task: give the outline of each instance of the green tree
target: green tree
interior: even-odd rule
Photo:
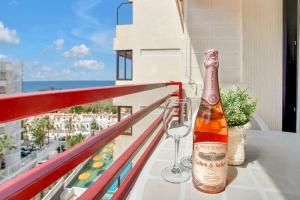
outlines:
[[[68,131],[68,135],[70,135],[70,134],[73,129],[73,122],[72,118],[69,118],[69,119],[65,121],[65,126]]]
[[[85,113],[100,113],[104,112],[115,113],[113,114],[117,113],[117,107],[112,105],[114,104],[113,103],[111,99],[107,100],[106,100],[92,104],[89,104],[80,106],[76,106],[66,110],[67,113],[74,113],[78,114]]]
[[[41,148],[43,146],[44,140],[46,136],[47,129],[45,125],[45,120],[44,122],[43,118],[37,118],[32,121],[29,129],[31,132],[34,139],[34,142]]]
[[[98,124],[96,123],[95,119],[91,122],[90,127],[91,131],[92,129],[92,135],[94,135],[95,130],[98,130],[99,128]]]
[[[69,118],[69,119],[65,121],[65,126],[68,132],[66,133],[68,133],[66,137],[66,141],[68,145],[68,140],[70,137],[71,133],[73,129],[73,122],[72,118]]]
[[[83,106],[74,106],[76,107],[72,107],[69,112],[70,113],[80,114],[83,113],[84,109]]]
[[[78,134],[69,138],[68,143],[68,148],[70,148],[79,143],[85,139],[85,136],[81,133]]]
[[[0,135],[0,156],[2,155],[8,150],[16,149],[16,146],[13,141],[13,138],[9,136],[4,134],[5,135]]]
[[[22,120],[21,123],[21,128],[23,129],[21,139],[25,141],[26,141],[30,140],[28,138],[28,131],[29,127],[28,129],[28,124],[26,120]]]
[[[50,141],[49,135],[50,133],[50,131],[54,129],[54,126],[52,122],[49,117],[50,116],[47,116],[43,118],[42,119],[47,132],[48,140],[48,145]]]
[[[4,153],[8,150],[9,151],[17,148],[16,147],[16,146],[13,141],[13,138],[9,136],[5,135],[1,135],[0,138],[0,165],[2,162]]]

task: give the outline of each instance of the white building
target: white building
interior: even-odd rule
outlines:
[[[84,132],[90,132],[92,131],[91,127],[91,123],[95,121],[99,128],[99,129],[103,129],[107,128],[117,122],[117,118],[116,115],[112,114],[105,113],[99,114],[75,114],[55,113],[49,113],[41,116],[49,116],[50,119],[53,123],[54,128],[55,132],[64,132],[67,130],[66,123],[69,119],[72,119],[72,124],[73,126],[71,132],[74,133],[79,131]],[[33,119],[35,118],[31,118],[31,120]]]
[[[4,61],[0,61],[0,95],[6,94],[21,93],[22,91],[22,64],[16,62]],[[21,162],[21,126],[21,121],[15,121],[7,123],[3,124],[0,124],[0,135],[6,134],[12,136],[14,144],[16,145],[16,149],[6,153],[4,156],[6,168],[10,168],[16,166],[18,166]]]
[[[219,49],[220,68],[219,73],[220,84],[222,88],[234,85],[238,85],[249,88],[251,94],[259,99],[257,112],[272,130],[281,130],[283,126],[283,108],[288,107],[288,103],[283,104],[284,95],[283,72],[285,68],[283,57],[287,50],[283,48],[283,26],[284,0],[273,1],[247,0],[162,0],[158,1],[148,0],[132,0],[118,9],[124,9],[128,6],[132,6],[132,23],[121,24],[122,16],[118,16],[118,23],[116,29],[116,35],[114,39],[114,49],[117,55],[117,78],[116,85],[150,83],[173,81],[182,81],[187,96],[200,98],[202,94],[204,73],[203,60],[204,51],[208,49]],[[164,88],[114,99],[114,104],[121,108],[132,107],[133,113],[163,96]],[[132,139],[137,137],[149,124],[154,117],[148,116],[147,118],[133,127]],[[127,137],[122,135],[121,143],[125,141]],[[293,107],[294,113],[299,108]]]

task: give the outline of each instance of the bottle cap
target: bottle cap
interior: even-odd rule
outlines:
[[[204,66],[207,67],[214,66],[212,67],[218,68],[219,66],[218,55],[218,51],[213,49],[209,50],[207,50],[204,55]]]

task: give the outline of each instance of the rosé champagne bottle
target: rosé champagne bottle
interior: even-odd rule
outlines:
[[[194,186],[199,190],[208,193],[218,193],[224,190],[226,184],[227,168],[227,153],[228,133],[228,129],[224,113],[221,103],[218,80],[218,69],[219,65],[218,58],[218,51],[214,50],[210,50],[205,53],[204,65],[205,70],[204,90],[202,96],[201,103],[197,115],[194,126],[193,149],[192,176]]]

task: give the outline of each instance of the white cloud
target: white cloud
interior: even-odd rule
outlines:
[[[71,74],[71,70],[69,69],[64,69],[62,70],[63,74]]]
[[[11,6],[18,6],[19,4],[20,3],[16,0],[11,0],[11,2],[10,0],[8,4]]]
[[[82,57],[88,55],[90,52],[90,50],[86,45],[82,44],[77,46],[72,47],[69,51],[65,51],[63,55],[66,57]]]
[[[52,66],[42,63],[38,61],[26,61],[24,64],[24,80],[68,80],[68,75],[70,74],[70,70],[66,68],[56,68]]]
[[[90,59],[92,60],[81,60],[77,61],[74,63],[74,67],[77,69],[84,70],[89,70],[98,71],[103,69],[104,68],[104,64],[102,62],[98,62],[97,60]]]
[[[7,56],[2,54],[0,54],[0,60],[4,60],[7,59]]]
[[[24,62],[24,80],[28,81],[55,80],[101,80],[105,79],[106,80],[110,78],[106,76],[103,72],[104,64],[96,60],[87,60],[78,61],[76,67],[74,62],[72,65],[69,61],[61,63],[53,63],[53,65],[49,65],[48,63],[44,63],[39,61],[30,61],[28,60]]]
[[[0,22],[0,42],[16,44],[19,44],[20,43],[20,39],[17,35],[16,30],[7,28],[7,26],[6,28],[1,20]]]
[[[59,50],[63,49],[64,45],[64,39],[57,39],[52,42],[54,43],[52,43],[54,48],[58,50]]]

